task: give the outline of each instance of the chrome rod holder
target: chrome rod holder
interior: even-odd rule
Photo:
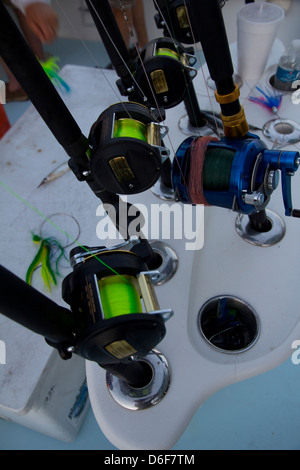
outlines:
[[[109,372],[107,372],[106,377],[107,387],[110,394],[117,403],[124,408],[134,411],[144,410],[152,407],[159,403],[164,397],[169,389],[170,381],[170,372],[168,363],[165,357],[157,350],[152,350],[148,355],[142,358],[133,358],[133,360],[137,360],[140,362],[144,362],[150,366],[152,370],[152,377],[149,383],[142,387],[136,388],[131,386],[123,380],[120,379]]]

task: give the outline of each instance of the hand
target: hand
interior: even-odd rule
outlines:
[[[57,36],[57,30],[59,22],[58,17],[56,13],[49,5],[39,2],[35,2],[27,6],[25,10],[26,19],[28,24],[30,28],[43,43],[48,43],[54,40]]]

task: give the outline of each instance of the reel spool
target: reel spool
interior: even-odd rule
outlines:
[[[126,102],[113,105],[104,111],[91,128],[89,138],[92,149],[90,159],[90,171],[93,178],[101,187],[115,194],[135,194],[149,189],[159,178],[162,165],[169,156],[169,150],[164,147],[162,140],[169,131],[166,127],[154,121],[153,116],[145,106],[130,102]]]
[[[142,357],[148,354],[163,338],[166,332],[165,321],[173,315],[173,310],[161,310],[152,283],[152,277],[156,276],[157,272],[149,271],[142,257],[129,250],[131,246],[127,241],[121,246],[108,249],[101,247],[97,248],[75,248],[70,254],[73,272],[66,277],[63,282],[63,299],[70,305],[75,318],[76,331],[73,352],[89,360],[97,362],[100,366],[129,361],[133,356]]]
[[[137,82],[146,95],[149,102],[154,108],[161,107],[167,109],[174,107],[183,101],[186,95],[188,86],[198,73],[193,67],[196,61],[195,57],[187,53],[184,47],[178,41],[168,38],[157,38],[148,43],[141,53],[142,65],[138,58],[136,65],[136,73],[135,78]]]
[[[291,176],[298,170],[300,162],[299,152],[289,151],[268,150],[263,142],[256,135],[248,134],[244,139],[228,139],[224,137],[219,141],[211,137],[188,138],[181,145],[177,151],[172,170],[172,180],[176,199],[185,203],[211,205],[231,209],[240,213],[250,215],[265,209],[270,200],[271,195],[278,185],[279,179],[278,170],[281,170],[282,192],[286,216],[299,217],[300,212],[292,208],[291,185]]]

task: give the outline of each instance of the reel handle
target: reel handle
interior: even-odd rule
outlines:
[[[281,170],[282,193],[285,210],[285,216],[300,217],[300,210],[294,209],[293,210],[292,197],[291,178],[298,169],[300,164],[300,157],[299,152],[289,151],[274,151],[270,150],[264,152],[264,160],[269,166],[271,170]]]

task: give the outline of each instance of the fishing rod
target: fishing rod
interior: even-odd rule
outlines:
[[[85,181],[96,195],[103,203],[113,206],[117,214],[116,223],[117,228],[126,241],[129,237],[128,228],[120,225],[119,207],[124,205],[117,193],[103,187],[101,181],[106,180],[106,175],[99,181],[97,165],[93,164],[92,152],[90,141],[92,137],[86,138],[60,96],[36,58],[2,2],[0,2],[0,55],[23,88],[34,106],[58,142],[64,149],[70,158],[68,164],[79,181]],[[157,161],[160,157],[155,147],[153,152],[152,165],[148,165],[151,174],[148,180],[142,182],[142,190],[151,185],[159,177],[161,166]],[[150,112],[146,116],[147,124],[155,121]],[[128,204],[128,214],[132,205]],[[152,150],[149,144],[148,153]],[[151,256],[155,261],[155,253]],[[147,248],[151,253],[151,246]],[[102,134],[103,140],[107,137]],[[132,219],[129,215],[128,222]],[[125,109],[125,115],[129,114]]]
[[[69,253],[74,271],[63,281],[63,298],[71,307],[70,311],[57,305],[3,267],[0,267],[1,290],[0,301],[1,313],[40,335],[44,336],[49,345],[57,349],[63,359],[69,359],[73,353],[97,363],[132,386],[138,386],[149,382],[149,368],[137,358],[145,355],[161,341],[166,333],[165,321],[172,316],[172,311],[160,309],[153,286],[157,280],[157,271],[150,270],[162,261],[146,239],[130,236],[128,230],[132,217],[127,217],[126,227],[122,225],[119,210],[124,214],[124,204],[130,210],[131,205],[122,201],[117,194],[105,188],[94,178],[93,169],[97,172],[98,168],[91,169],[91,147],[92,135],[86,138],[27,44],[2,2],[0,2],[0,55],[27,94],[29,98],[56,139],[70,157],[69,165],[79,181],[86,181],[96,196],[100,198],[104,205],[109,204],[117,211],[116,226],[125,240],[124,244],[108,249],[104,247],[80,247],[81,256],[78,260],[78,248]],[[155,176],[159,176],[158,168],[161,155],[160,129],[153,129],[156,147],[152,150],[151,185],[155,166]],[[141,105],[141,110],[149,128],[154,119],[146,107]],[[128,115],[128,111],[123,108],[116,111]],[[142,189],[150,183],[144,179],[142,183]],[[128,182],[122,176],[119,184]],[[147,144],[149,153],[152,145]]]

